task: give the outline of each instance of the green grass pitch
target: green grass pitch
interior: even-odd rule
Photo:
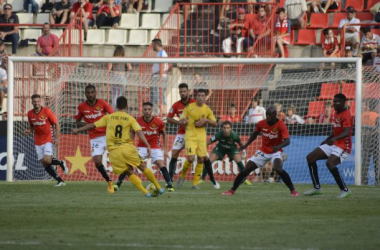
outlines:
[[[315,197],[291,197],[284,184],[255,184],[251,187],[243,185],[234,196],[225,197],[219,194],[229,189],[232,183],[221,183],[221,190],[215,190],[209,182],[202,184],[200,190],[189,190],[190,183],[186,181],[183,189],[154,198],[147,199],[128,182],[124,183],[121,190],[112,195],[107,193],[105,182],[68,182],[66,187],[54,188],[55,182],[31,182],[24,181],[11,183],[0,182],[0,249],[163,249],[202,249],[285,250],[369,249],[380,250],[380,187],[351,187],[353,196],[343,199],[337,199],[340,190],[334,185],[324,185],[324,195]],[[309,189],[311,185],[295,185],[300,193]]]

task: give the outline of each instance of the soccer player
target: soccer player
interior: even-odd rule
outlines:
[[[78,129],[73,129],[73,133],[76,134],[83,131],[87,131],[95,128],[106,127],[106,132],[107,148],[109,152],[109,158],[112,165],[114,174],[120,175],[124,173],[128,176],[131,183],[138,189],[143,192],[146,197],[152,197],[150,193],[144,188],[140,179],[134,173],[133,169],[139,168],[148,179],[154,184],[161,194],[165,193],[165,188],[161,188],[150,169],[146,167],[138,153],[136,148],[133,144],[130,133],[131,129],[135,132],[140,140],[143,141],[147,149],[147,156],[149,157],[151,149],[149,144],[141,130],[141,128],[135,119],[127,113],[128,105],[127,99],[123,96],[117,98],[116,104],[117,110],[115,113],[105,115],[101,119],[94,123],[90,123]]]
[[[237,164],[240,172],[244,171],[244,166],[241,159],[246,157],[246,152],[244,149],[242,152],[242,157],[236,145],[237,143],[241,148],[243,145],[237,133],[232,130],[232,123],[229,121],[224,121],[222,130],[209,139],[208,145],[212,144],[217,141],[219,142],[213,150],[209,158],[211,164],[218,160],[222,160],[226,154],[229,157],[230,161],[234,160]],[[201,179],[199,183],[201,183],[205,180],[207,173],[206,169],[204,169],[202,175]],[[248,185],[252,185],[250,181],[246,178],[245,183]]]
[[[326,165],[333,176],[341,191],[341,192],[338,198],[343,198],[351,195],[351,190],[349,190],[341,176],[337,167],[342,162],[350,155],[352,145],[351,138],[353,123],[350,111],[345,107],[346,97],[344,94],[339,93],[334,96],[333,105],[335,111],[332,122],[332,134],[327,139],[322,142],[320,146],[315,149],[306,157],[308,164],[314,188],[304,193],[304,195],[309,196],[318,195],[322,194],[318,173],[317,161],[323,159],[327,159]]]
[[[244,146],[239,149],[242,150],[246,149],[257,137],[261,132],[262,138],[262,146],[249,160],[245,168],[236,178],[231,189],[228,191],[221,194],[224,195],[233,195],[240,185],[250,173],[260,167],[264,167],[267,162],[271,161],[273,167],[278,174],[290,190],[292,196],[299,196],[299,193],[295,189],[289,175],[283,168],[283,160],[281,155],[282,149],[290,144],[289,134],[285,124],[277,118],[277,112],[275,107],[269,107],[266,112],[266,119],[261,121],[257,124],[254,132]]]
[[[208,170],[211,180],[214,186],[214,188],[219,189],[220,185],[214,180],[210,161],[204,162],[207,155],[206,128],[207,124],[216,128],[217,124],[214,114],[211,109],[204,103],[206,98],[206,89],[199,89],[196,98],[196,102],[188,105],[184,110],[180,119],[180,124],[185,127],[185,136],[186,158],[181,174],[177,182],[177,187],[182,188],[186,173],[189,169],[197,156],[197,163],[191,189],[199,189],[198,185],[203,169],[203,163],[205,162],[205,166]]]
[[[34,142],[38,157],[38,159],[41,163],[45,169],[47,173],[59,182],[55,186],[59,187],[61,186],[65,186],[65,182],[61,178],[56,172],[52,165],[59,165],[67,176],[69,170],[66,165],[65,161],[61,161],[57,159],[52,157],[53,153],[53,142],[52,127],[55,132],[54,144],[57,145],[59,144],[60,134],[60,127],[57,119],[50,109],[41,106],[41,95],[35,94],[31,96],[32,101],[33,109],[27,113],[30,128],[24,131],[23,134],[27,136],[33,132],[34,132]]]
[[[85,95],[87,100],[78,105],[78,113],[73,117],[77,121],[77,125],[80,127],[84,126],[89,123],[94,123],[102,118],[104,115],[113,113],[114,111],[110,105],[106,101],[96,98],[96,90],[95,86],[91,85],[87,85],[85,89]],[[93,128],[95,129],[89,130],[89,134],[92,153],[92,158],[98,171],[107,182],[107,188],[108,192],[113,193],[113,184],[102,162],[102,157],[105,152],[106,148],[106,128]],[[84,118],[84,122],[80,121]]]

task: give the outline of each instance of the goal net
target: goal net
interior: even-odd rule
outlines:
[[[352,153],[339,167],[342,175],[348,184],[373,184],[378,181],[379,147],[379,125],[376,121],[379,112],[380,88],[379,70],[373,67],[364,67],[362,76],[357,74],[361,71],[361,64],[357,69],[355,59],[284,59],[162,59],[159,64],[153,59],[67,58],[10,58],[12,64],[10,78],[9,104],[13,107],[8,113],[11,118],[7,127],[14,130],[8,137],[8,143],[13,151],[12,172],[13,180],[46,180],[51,179],[38,161],[32,136],[24,137],[22,132],[28,128],[27,112],[32,109],[31,94],[38,94],[42,95],[42,105],[51,109],[58,118],[61,128],[60,144],[55,147],[55,157],[66,161],[70,171],[68,176],[64,176],[64,180],[102,180],[91,158],[91,149],[88,134],[73,135],[70,130],[76,127],[74,116],[80,103],[86,100],[84,89],[89,83],[97,88],[97,98],[105,100],[114,107],[116,98],[122,94],[128,98],[129,113],[136,118],[142,115],[142,102],[151,101],[155,103],[154,114],[166,121],[165,117],[172,105],[180,99],[178,88],[179,83],[188,83],[192,96],[200,87],[209,90],[207,103],[213,111],[219,122],[219,128],[207,128],[208,138],[221,129],[221,121],[234,117],[233,128],[239,135],[244,144],[255,129],[255,122],[264,116],[256,105],[266,108],[276,106],[279,112],[279,117],[286,122],[290,133],[291,144],[284,149],[284,166],[295,183],[311,183],[306,160],[307,154],[317,147],[332,131],[332,97],[339,92],[345,94],[348,100],[346,104],[351,113],[356,125],[352,137]],[[236,164],[227,158],[212,164],[216,178],[220,181],[232,181],[239,172]],[[267,165],[249,177],[254,181],[277,181],[276,177],[271,170],[271,165]],[[334,183],[333,178],[327,169],[323,160],[318,163],[321,183]],[[177,130],[175,125],[165,123],[169,138],[167,148],[171,149]],[[247,159],[252,156],[261,145],[261,135],[247,148]],[[157,167],[148,158],[148,167],[152,168],[157,178],[163,179]],[[178,161],[177,174],[180,172],[185,158],[183,150]],[[112,168],[106,151],[103,162],[111,174]],[[356,93],[356,83],[358,79],[362,81],[360,94]],[[164,69],[156,75],[153,67]],[[355,106],[361,107],[359,114],[355,114]],[[211,153],[215,144],[208,147],[208,152]],[[355,133],[361,133],[361,138],[356,137]],[[187,178],[193,178],[189,172]],[[166,159],[167,167],[170,159]]]

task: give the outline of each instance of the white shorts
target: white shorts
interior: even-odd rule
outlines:
[[[151,153],[150,158],[152,159],[152,163],[154,163],[159,160],[164,160],[163,153],[161,149],[151,149]],[[145,160],[147,157],[147,148],[143,147],[138,147],[138,152],[141,158],[143,158]]]
[[[35,145],[36,151],[37,151],[38,159],[39,160],[43,159],[45,155],[52,156],[53,154],[53,144],[50,142],[44,144],[42,145],[38,145],[40,146]]]
[[[182,150],[185,146],[185,135],[183,134],[177,134],[172,147],[172,150]]]
[[[281,159],[281,161],[283,161],[282,154],[282,152],[278,151],[274,153],[270,154],[265,154],[259,150],[247,161],[251,161],[253,162],[259,167],[264,167],[267,162],[270,161],[271,161],[272,165],[274,161],[276,159]]]
[[[106,150],[106,136],[101,136],[90,140],[91,147],[91,151],[92,157],[99,155],[103,156],[103,155]]]
[[[349,155],[349,153],[341,148],[336,146],[336,145],[329,146],[328,144],[324,144],[318,147],[329,157],[332,155],[334,155],[340,158],[340,162],[342,163]]]

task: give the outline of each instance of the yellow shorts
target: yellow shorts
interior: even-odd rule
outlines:
[[[201,141],[185,140],[186,155],[189,156],[196,155],[202,157],[207,156],[207,142],[204,140]]]
[[[109,152],[109,159],[112,165],[114,174],[119,175],[123,173],[130,168],[128,167],[130,166],[136,168],[141,165],[142,161],[143,162],[138,153],[136,147],[131,144],[126,144],[128,145],[123,145],[122,147],[114,149],[113,150]]]

